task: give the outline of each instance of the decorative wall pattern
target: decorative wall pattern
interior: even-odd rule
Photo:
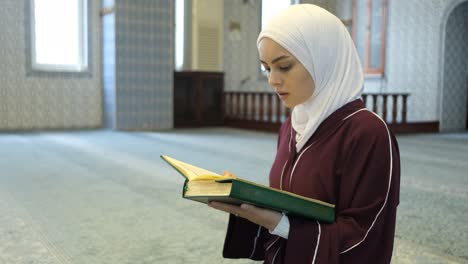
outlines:
[[[439,81],[441,68],[440,60],[441,43],[446,40],[442,40],[442,26],[445,11],[455,2],[462,2],[458,0],[425,1],[421,0],[416,1],[394,0],[389,2],[389,17],[386,64],[387,82],[385,91],[410,92],[408,121],[441,121],[441,114],[442,88]],[[451,104],[450,100],[443,104]]]
[[[439,36],[437,30],[441,15],[439,10],[443,6],[441,1],[435,2],[394,0],[389,2],[389,8],[386,55],[386,67],[387,83],[385,92],[397,91],[398,92],[407,92],[411,93],[408,102],[408,121],[427,120],[438,120],[437,99],[438,99],[437,86],[438,75],[436,74],[438,69],[438,57],[437,52]]]
[[[400,0],[388,1],[388,27],[387,32],[385,76],[366,78],[364,89],[367,92],[411,92],[408,103],[409,108],[408,121],[412,122],[435,121],[441,120],[441,114],[442,88],[439,82],[441,69],[439,60],[442,38],[441,26],[444,13],[455,2],[461,2],[461,0],[416,0],[412,1]],[[225,31],[224,64],[226,75],[226,90],[247,90],[260,91],[269,90],[266,80],[258,79],[258,57],[255,44],[260,17],[260,1],[248,1],[245,5],[243,1],[225,1]],[[230,39],[228,24],[231,20],[241,22],[240,38]],[[333,11],[333,5],[329,2],[318,0],[308,0],[300,2],[315,3]],[[336,5],[340,4],[340,0],[335,0]],[[452,104],[448,100],[445,104]],[[444,100],[457,97],[450,97]]]
[[[89,49],[96,53],[90,62],[92,71],[89,77],[76,77],[68,75],[53,74],[52,76],[27,76],[28,68],[26,54],[27,44],[28,22],[29,18],[25,12],[27,0],[22,1],[14,0],[4,0],[1,5],[0,12],[0,55],[1,59],[0,68],[0,130],[74,129],[100,127],[102,118],[99,57],[99,38],[100,30],[98,26],[98,6],[96,1],[89,1],[91,13],[89,15],[91,45]]]
[[[116,128],[127,130],[141,130],[164,129],[173,127],[173,114],[172,91],[174,64],[174,52],[173,48],[174,40],[174,1],[170,0],[115,0],[115,34],[116,106]]]
[[[441,127],[443,131],[449,131],[464,130],[465,128],[467,105],[468,75],[468,1],[456,7],[450,15],[447,22],[446,29],[445,53],[444,54],[445,60],[444,67],[442,113]]]

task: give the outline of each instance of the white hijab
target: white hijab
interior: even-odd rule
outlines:
[[[321,123],[332,113],[344,105],[360,97],[362,92],[363,82],[363,74],[361,64],[354,44],[346,28],[339,19],[324,9],[311,4],[301,4],[290,6],[272,18],[261,31],[257,40],[257,48],[261,39],[266,37],[271,39],[279,44],[299,60],[311,75],[315,83],[315,90],[312,96],[305,102],[295,107],[292,112],[292,125],[296,133],[296,150],[299,152]]]

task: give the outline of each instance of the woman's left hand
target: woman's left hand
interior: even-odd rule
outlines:
[[[252,222],[262,226],[266,228],[271,231],[274,230],[280,221],[282,214],[276,211],[266,209],[257,207],[249,204],[241,204],[240,206],[219,202],[211,201],[208,205],[213,208],[244,218]]]

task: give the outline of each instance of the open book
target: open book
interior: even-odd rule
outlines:
[[[233,204],[237,204],[246,203],[261,207],[283,212],[289,215],[293,215],[321,221],[331,223],[335,221],[335,212],[334,205],[288,192],[255,183],[232,176],[224,176],[208,170],[186,163],[161,154],[161,158],[179,172],[185,179],[183,190],[183,198],[205,203],[212,201],[218,201]]]

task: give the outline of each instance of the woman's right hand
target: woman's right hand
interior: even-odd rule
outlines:
[[[223,174],[224,177],[235,178],[239,178],[237,176],[228,171],[224,171]]]

